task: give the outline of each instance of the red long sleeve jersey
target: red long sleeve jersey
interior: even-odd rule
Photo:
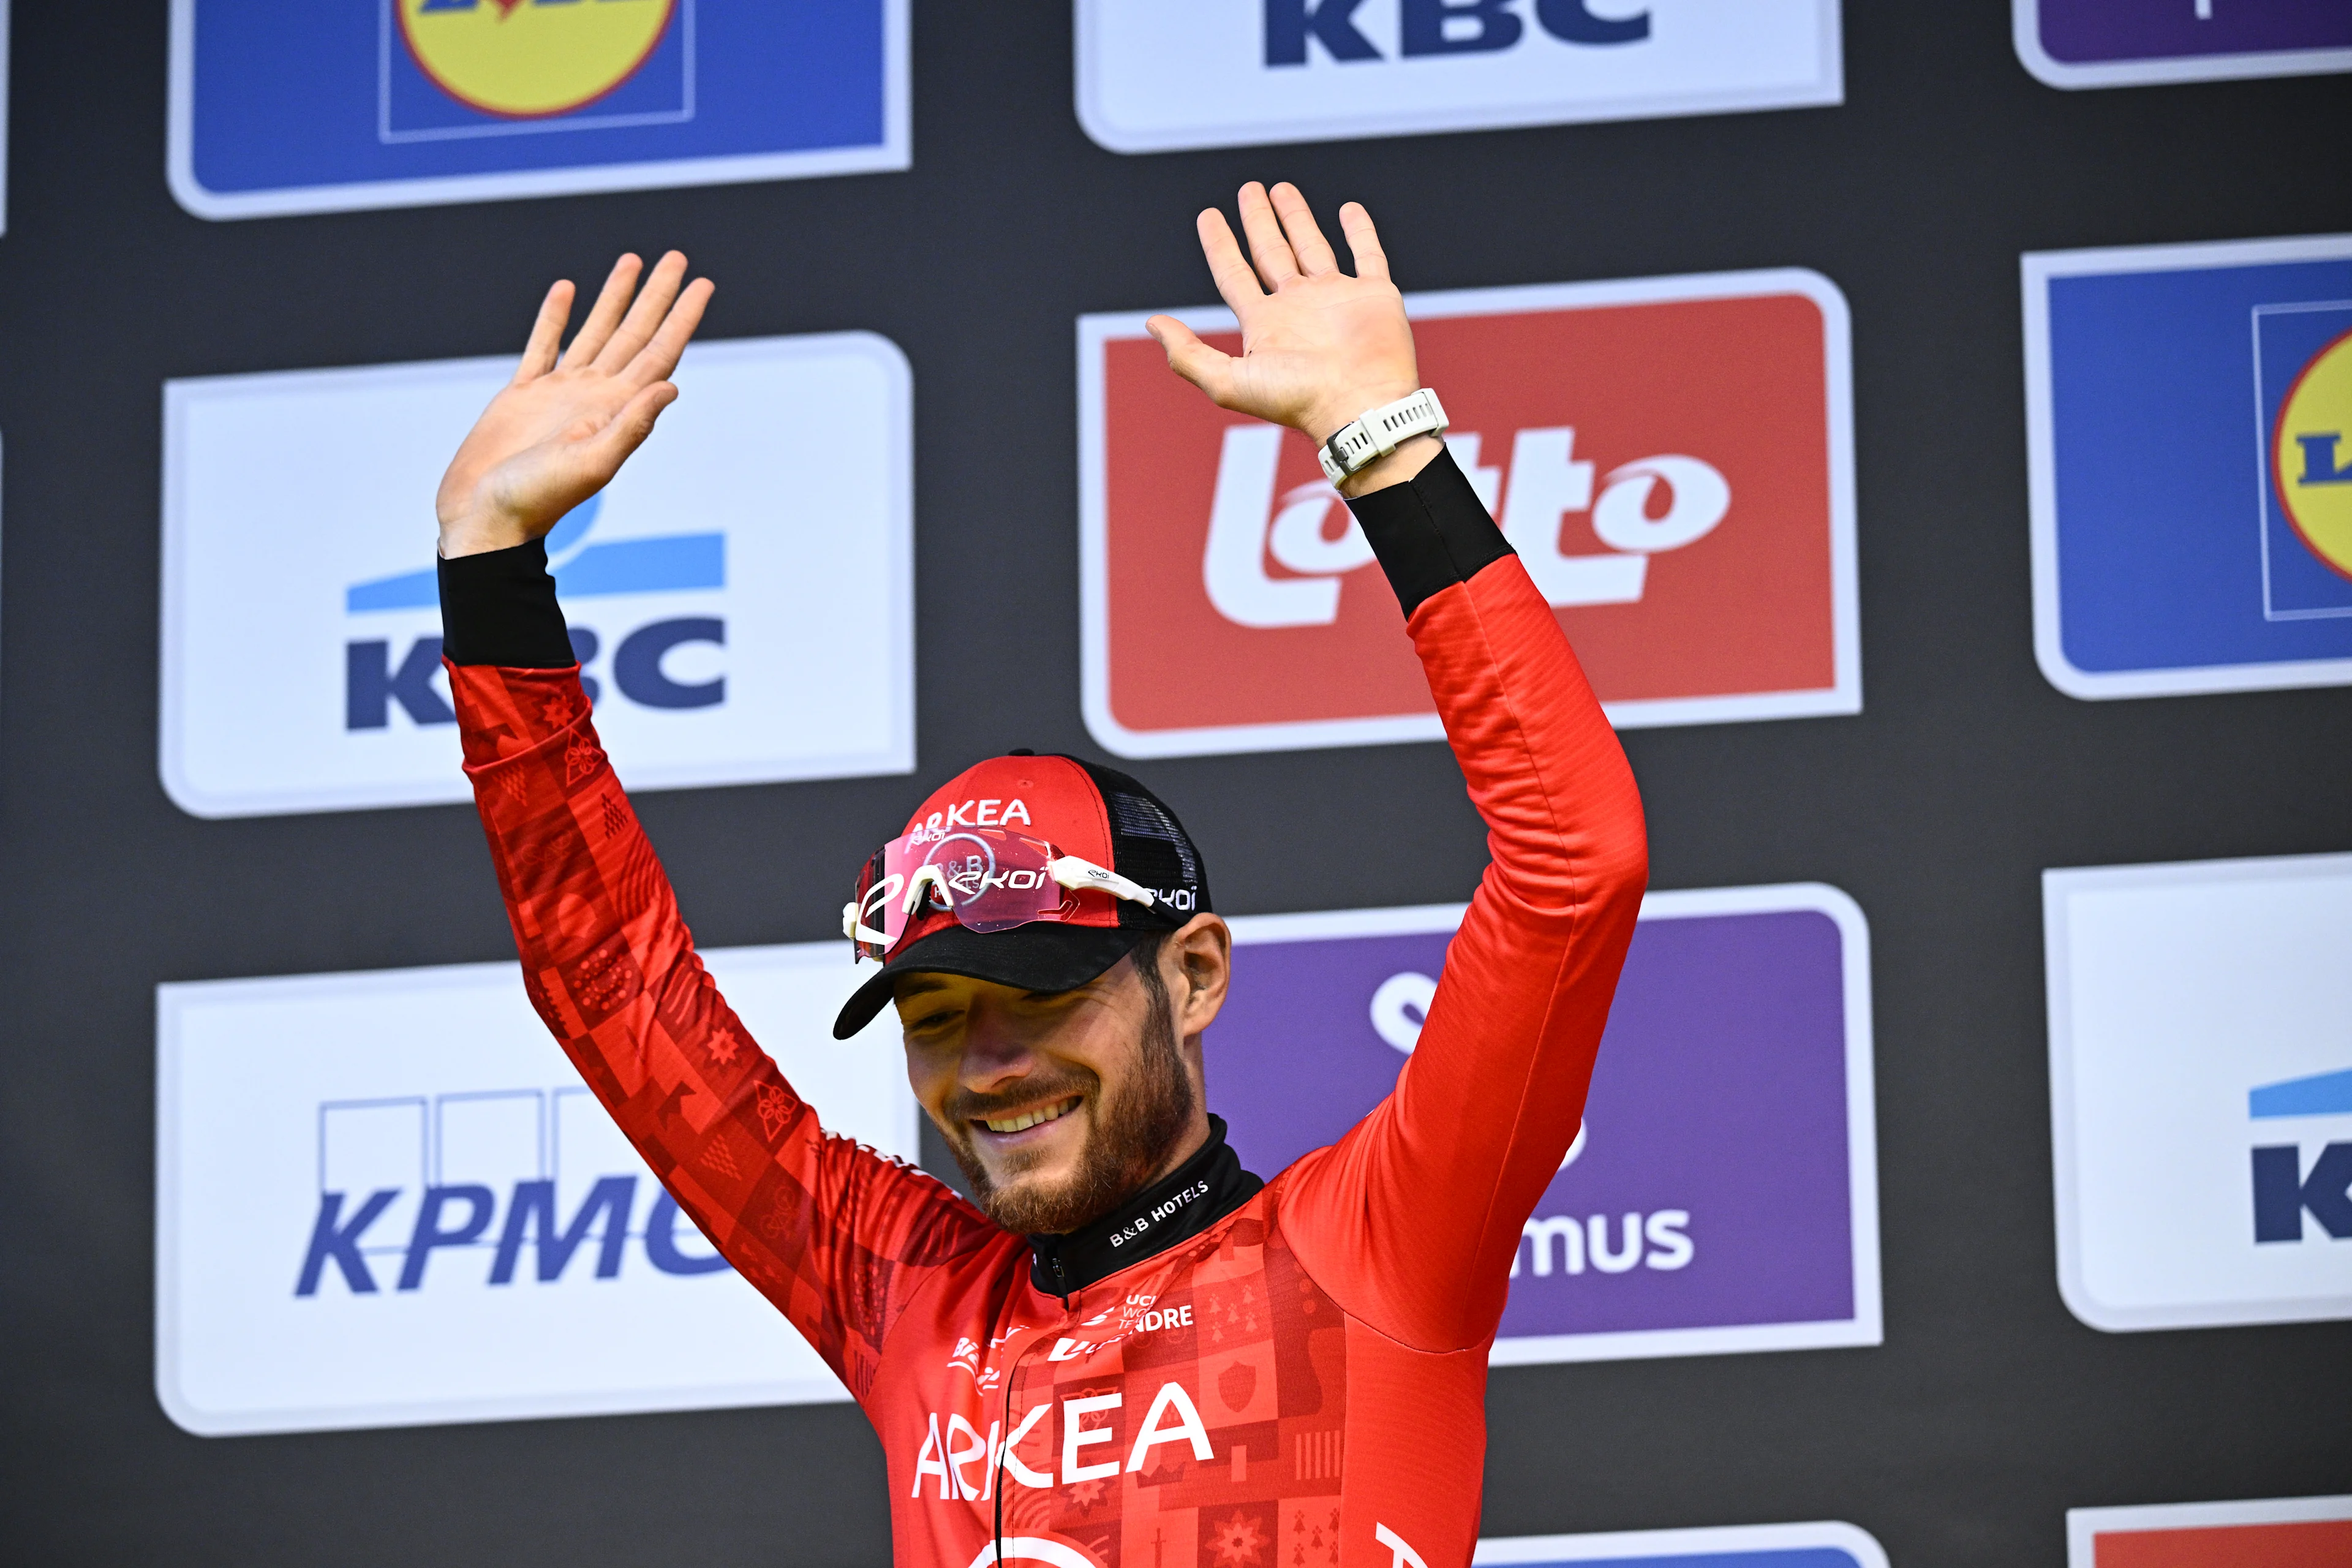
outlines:
[[[1468,1563],[1480,1513],[1486,1369],[1521,1228],[1571,1141],[1646,876],[1640,805],[1626,763],[1550,612],[1514,556],[1505,555],[1419,603],[1408,622],[1493,854],[1396,1090],[1336,1145],[1306,1155],[1215,1225],[1063,1300],[1033,1288],[1029,1249],[931,1176],[821,1130],[816,1117],[741,1026],[698,962],[663,873],[598,742],[575,671],[452,666],[465,751],[535,1007],[646,1161],[722,1253],[818,1350],[866,1410],[887,1452],[897,1562],[956,1568],[992,1561],[1000,1518],[1004,1558],[1066,1568],[1292,1568]]]

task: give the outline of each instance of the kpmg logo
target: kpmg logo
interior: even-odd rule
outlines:
[[[225,0],[173,0],[170,174],[174,195],[197,216],[222,218],[905,168],[908,164],[906,0],[824,0],[783,8],[754,0],[357,0],[339,6],[271,10]]]
[[[2117,1331],[2352,1318],[2352,971],[2343,963],[2343,932],[2352,927],[2352,855],[2045,872],[2044,877],[2060,1286],[2070,1310],[2095,1328]]]
[[[1835,286],[1817,273],[1793,270],[1410,296],[1423,373],[1446,390],[1449,448],[1570,634],[1613,722],[1625,727],[1851,713],[1861,708],[1846,304]],[[1141,757],[1439,738],[1440,726],[1373,552],[1300,435],[1218,411],[1169,375],[1139,314],[1081,319],[1081,562],[1085,716],[1097,741],[1119,755]],[[1176,312],[1222,343],[1233,341],[1230,315],[1209,309]],[[1192,660],[1178,679],[1162,650],[1181,644]]]
[[[610,488],[564,518],[548,537],[549,559],[600,730],[631,787],[684,786],[906,771],[912,763],[908,374],[887,340],[852,333],[696,346],[677,373],[686,398]],[[376,806],[465,798],[443,653],[429,509],[440,466],[511,367],[499,360],[175,382],[167,388],[163,779],[174,801],[200,816]],[[331,525],[318,521],[317,497],[337,497]],[[788,491],[773,483],[781,464],[797,476]]]
[[[181,1426],[206,1436],[844,1398],[829,1369],[684,1217],[546,1035],[509,964],[163,986],[158,991],[157,1392]],[[834,1130],[906,1159],[916,1154],[916,1112],[895,1051],[842,1051],[830,1041],[830,1018],[856,979],[835,943],[706,953],[739,1015]]]
[[[1803,886],[1653,894],[1647,899],[1613,1006],[1581,1130],[1523,1229],[1493,1361],[1499,1364],[1877,1344],[1880,1330],[1866,924],[1858,908],[1834,889]],[[1210,1080],[1244,1163],[1267,1172],[1339,1138],[1391,1089],[1419,1038],[1460,906],[1237,918],[1234,988],[1207,1046]]]
[[[2073,1509],[2067,1510],[2068,1568],[2140,1568],[2158,1564],[2227,1564],[2229,1568],[2314,1568],[2352,1561],[2352,1495],[2255,1500]]]
[[[1482,1538],[1471,1561],[1482,1568],[1553,1568],[1557,1565],[1592,1564],[1616,1568],[1654,1561],[1662,1568],[1889,1568],[1886,1553],[1875,1538],[1853,1525],[1833,1521],[1544,1536]]]
[[[2047,679],[2071,696],[2095,699],[2352,683],[2352,236],[2040,254],[2023,258],[2036,655]]]
[[[1078,116],[1091,138],[1120,153],[1831,104],[1843,100],[1837,0],[1750,0],[1734,7],[1696,0],[1077,0]]]
[[[2053,88],[2072,89],[2352,71],[2352,13],[2336,0],[2011,0],[2013,40],[2019,58],[2032,74]]]

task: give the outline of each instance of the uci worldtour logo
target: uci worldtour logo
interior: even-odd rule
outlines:
[[[608,97],[639,73],[674,27],[680,0],[396,0],[400,37],[410,58],[429,81],[459,103],[482,113],[509,119],[543,119],[572,113]]]
[[[726,642],[726,620],[719,614],[668,616],[630,626],[625,605],[574,612],[569,634],[591,703],[601,700],[604,682],[593,671],[608,642],[613,651],[606,672],[623,698],[647,710],[685,710],[715,707],[726,700],[726,675],[714,669],[685,678],[665,666],[674,651],[697,648],[706,667]],[[725,534],[712,531],[601,542],[588,541],[604,504],[601,494],[575,508],[546,536],[551,573],[567,608],[578,601],[721,590],[727,586]],[[441,686],[442,638],[437,635],[415,635],[396,655],[393,637],[360,635],[346,641],[344,730],[385,730],[396,707],[415,725],[454,724],[456,714]],[[432,608],[438,605],[437,573],[430,568],[352,584],[344,594],[346,616],[356,629],[385,613]],[[626,628],[618,632],[597,628],[602,611]],[[680,653],[680,665],[698,655]]]

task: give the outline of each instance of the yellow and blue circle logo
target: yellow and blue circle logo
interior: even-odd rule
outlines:
[[[2326,344],[2304,367],[2282,400],[2271,443],[2273,478],[2280,505],[2300,538],[2322,562],[2347,578],[2352,578],[2352,331]]]
[[[677,0],[399,0],[399,19],[408,51],[425,75],[446,92],[474,110],[505,118],[526,119],[558,116],[579,110],[621,87],[646,62],[672,24]]]

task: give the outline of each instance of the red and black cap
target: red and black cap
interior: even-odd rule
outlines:
[[[1039,992],[1069,991],[1097,977],[1154,931],[1171,931],[1212,907],[1204,869],[1193,842],[1168,806],[1130,775],[1072,756],[1016,752],[978,763],[932,793],[908,821],[905,832],[956,826],[1009,827],[1113,871],[1156,893],[1150,907],[1088,888],[1070,892],[1063,917],[991,932],[968,931],[950,911],[926,910],[912,922],[882,965],[847,1001],[833,1026],[835,1039],[851,1038],[891,1002],[894,978],[911,972],[949,973]]]

